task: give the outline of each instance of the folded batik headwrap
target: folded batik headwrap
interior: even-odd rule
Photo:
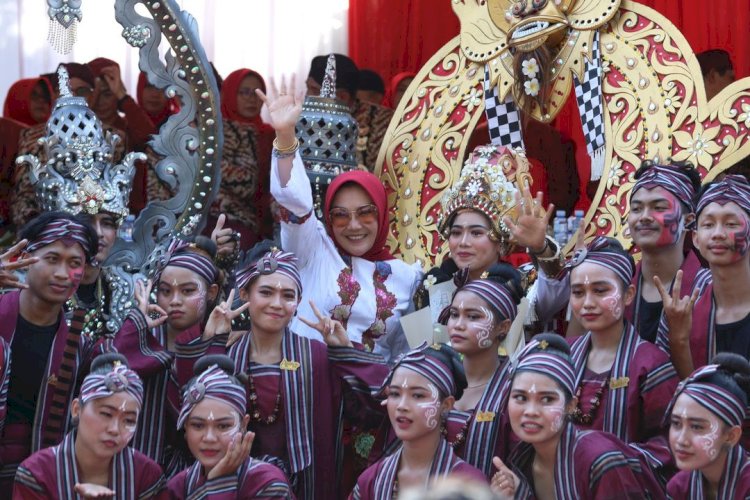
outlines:
[[[83,405],[92,400],[111,396],[118,392],[126,392],[132,396],[137,400],[139,407],[142,405],[144,388],[143,387],[143,382],[136,372],[132,370],[125,365],[115,361],[112,369],[105,373],[91,373],[85,377],[80,393],[80,402]]]
[[[630,194],[631,198],[640,188],[652,189],[656,187],[660,187],[666,190],[675,196],[680,202],[689,207],[691,211],[695,210],[694,200],[696,194],[694,185],[690,177],[681,169],[677,167],[669,165],[653,165],[646,169],[638,176],[635,184]]]
[[[744,402],[734,394],[726,389],[706,380],[721,370],[720,366],[715,364],[709,364],[695,371],[687,378],[680,382],[666,410],[664,418],[665,424],[669,422],[673,409],[678,397],[683,393],[691,397],[698,403],[713,413],[729,426],[742,426],[745,416],[746,402]]]
[[[549,376],[559,383],[568,393],[571,397],[575,393],[576,381],[576,373],[571,361],[550,352],[545,352],[549,345],[546,340],[536,340],[532,339],[522,350],[511,364],[509,373],[511,381],[519,372],[530,371]]]
[[[700,214],[710,203],[716,203],[724,205],[730,202],[734,202],[750,215],[750,185],[745,177],[738,175],[727,175],[723,179],[708,186],[701,196],[696,209],[696,216]]]
[[[184,390],[182,397],[182,404],[177,423],[177,430],[181,429],[195,406],[205,398],[211,398],[227,404],[239,413],[240,419],[246,412],[246,395],[245,388],[233,381],[227,373],[215,364],[198,376],[194,378]]]
[[[611,270],[627,285],[631,283],[635,270],[633,259],[628,255],[608,250],[606,250],[610,245],[610,240],[605,237],[599,236],[589,243],[586,247],[575,252],[574,256],[567,262],[561,273],[561,277],[567,275],[576,267],[585,262],[593,263],[604,267]]]
[[[187,242],[183,240],[174,239],[170,244],[160,266],[155,281],[158,281],[160,275],[167,266],[173,266],[185,268],[196,273],[210,285],[216,283],[218,278],[219,272],[212,259],[206,252],[192,243]]]
[[[66,245],[79,244],[83,248],[88,260],[88,254],[94,255],[98,249],[91,249],[90,244],[89,233],[84,225],[69,219],[58,219],[51,222],[38,234],[36,238],[28,243],[25,250],[31,253],[43,247],[54,243],[57,241],[63,241]]]
[[[514,320],[517,313],[517,306],[510,290],[504,285],[496,281],[484,279],[479,279],[466,282],[454,291],[451,301],[452,302],[458,292],[465,291],[471,292],[482,298],[496,310],[501,314],[503,320],[507,319]],[[441,311],[438,320],[439,323],[446,324],[450,315],[450,304]]]
[[[383,394],[390,384],[396,370],[400,367],[406,368],[423,376],[433,383],[444,397],[451,396],[456,396],[458,389],[456,382],[453,375],[453,370],[440,359],[432,355],[431,352],[443,349],[452,349],[444,344],[429,345],[424,343],[415,349],[402,355],[392,367],[387,377],[376,394]]]
[[[237,284],[240,289],[244,288],[254,279],[261,275],[265,275],[272,274],[277,272],[286,276],[293,280],[297,287],[299,296],[301,296],[302,290],[301,278],[297,266],[297,257],[292,253],[274,249],[264,255],[254,263],[239,271],[237,275]]]

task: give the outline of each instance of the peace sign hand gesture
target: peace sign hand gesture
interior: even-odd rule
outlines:
[[[38,257],[31,257],[21,258],[14,261],[13,259],[22,254],[25,248],[28,243],[28,239],[23,239],[15,244],[4,253],[0,255],[0,288],[17,288],[24,289],[29,288],[27,284],[21,282],[18,277],[13,271],[25,268],[39,261]]]
[[[305,94],[304,90],[295,92],[296,78],[293,74],[287,87],[286,78],[282,76],[280,88],[277,88],[276,83],[274,79],[270,79],[270,91],[267,96],[260,89],[256,89],[256,93],[267,107],[269,112],[270,123],[276,131],[278,136],[284,135],[284,139],[288,135],[294,139],[294,128],[300,116]],[[289,146],[286,143],[281,146]]]
[[[231,309],[234,302],[235,289],[231,289],[226,301],[220,302],[213,310],[204,329],[203,336],[203,340],[208,340],[218,334],[230,334],[227,344],[227,348],[237,341],[244,332],[232,332],[232,321],[250,306],[250,302],[247,302],[235,309]]]
[[[324,315],[320,312],[312,300],[309,302],[317,319],[317,323],[302,317],[299,318],[303,323],[319,332],[326,344],[330,347],[353,347],[348,335],[341,322],[333,319],[330,316]]]

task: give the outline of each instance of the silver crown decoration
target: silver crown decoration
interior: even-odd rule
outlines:
[[[48,40],[55,50],[61,54],[68,54],[71,50],[77,38],[77,24],[81,21],[82,17],[81,4],[83,0],[47,0],[49,21]]]
[[[358,136],[358,124],[352,116],[349,107],[342,101],[336,99],[336,68],[335,57],[332,53],[328,58],[325,74],[320,96],[307,96],[304,101],[300,118],[297,123],[295,132],[300,142],[300,155],[313,181],[321,175],[327,182],[340,173],[357,167],[356,145]]]
[[[16,164],[28,163],[31,182],[35,187],[38,201],[42,209],[47,211],[60,210],[73,214],[83,213],[94,214],[104,211],[113,214],[121,219],[129,214],[128,205],[135,170],[134,161],[147,159],[143,153],[128,153],[121,164],[113,165],[112,160],[114,148],[120,138],[115,134],[105,133],[100,120],[88,106],[84,98],[72,95],[68,83],[69,77],[64,65],[58,69],[60,95],[47,123],[45,136],[38,141],[43,145],[47,160],[44,165],[36,155],[24,155],[16,159]]]

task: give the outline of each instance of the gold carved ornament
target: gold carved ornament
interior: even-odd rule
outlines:
[[[391,210],[391,232],[388,243],[392,252],[409,262],[419,261],[426,267],[440,262],[447,249],[437,229],[441,193],[458,179],[469,137],[484,111],[483,82],[486,67],[502,99],[513,89],[512,43],[515,50],[531,50],[545,43],[552,45],[553,57],[549,68],[550,88],[546,102],[532,110],[531,117],[546,122],[552,121],[571,94],[574,74],[581,75],[597,28],[602,59],[606,149],[604,171],[590,209],[585,216],[586,238],[604,234],[618,239],[627,246],[631,242],[625,225],[634,172],[644,159],[686,160],[695,164],[705,183],[750,153],[750,78],[736,81],[708,102],[698,62],[685,38],[671,22],[653,9],[628,0],[564,0],[558,4],[550,1],[541,10],[520,20],[512,14],[517,2],[508,1],[452,0],[451,4],[461,23],[461,33],[434,55],[418,73],[395,112],[375,165],[388,193]],[[511,35],[535,22],[547,27],[517,43]],[[575,237],[565,249],[570,252]]]

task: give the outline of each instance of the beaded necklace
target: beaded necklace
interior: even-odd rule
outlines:
[[[257,402],[258,397],[251,370],[248,370],[248,395],[249,411],[251,419],[262,424],[269,425],[273,424],[277,419],[280,411],[282,386],[282,376],[279,374],[279,384],[274,407],[270,415],[264,416],[261,414],[260,407]]]
[[[571,415],[572,419],[576,424],[585,425],[589,425],[592,423],[601,402],[601,397],[607,384],[610,382],[611,377],[605,377],[602,380],[594,395],[590,400],[591,406],[588,412],[584,414],[581,408],[581,396],[583,384],[582,384],[577,388],[575,396],[577,400],[577,404],[575,409]]]

